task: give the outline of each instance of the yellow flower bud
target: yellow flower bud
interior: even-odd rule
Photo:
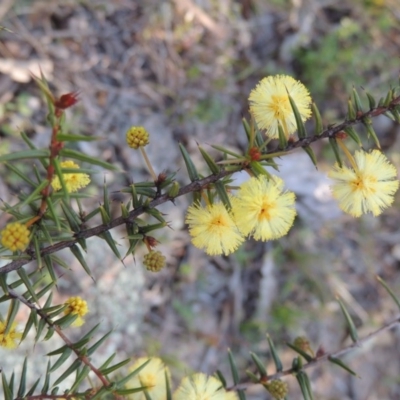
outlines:
[[[165,266],[166,260],[165,255],[164,257],[160,251],[150,251],[149,253],[144,256],[144,262],[143,262],[146,267],[147,270],[154,272],[158,272]]]
[[[6,248],[14,252],[14,251],[21,250],[21,251],[25,250],[30,241],[29,236],[30,233],[28,228],[25,225],[18,222],[8,224],[0,233],[1,235],[1,244]]]
[[[78,296],[74,296],[76,297],[70,297],[65,303],[69,307],[64,311],[65,315],[72,314],[77,314],[78,318],[76,319],[72,325],[72,326],[76,327],[80,326],[84,323],[84,319],[82,317],[88,313],[88,309],[87,302],[80,297]]]
[[[133,126],[128,129],[128,130],[126,134],[126,141],[129,147],[136,149],[146,146],[149,142],[149,134],[144,127],[140,126]]]
[[[273,380],[268,383],[264,384],[267,390],[271,395],[273,397],[278,400],[280,400],[284,398],[288,393],[288,388],[287,383],[280,380]]]

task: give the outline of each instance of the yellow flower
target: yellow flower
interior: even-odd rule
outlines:
[[[136,388],[144,386],[148,388],[146,390],[152,399],[157,400],[165,400],[167,397],[165,372],[170,380],[170,374],[169,369],[165,365],[160,358],[151,358],[149,363],[134,376],[128,383],[129,388]],[[140,357],[130,368],[130,372],[136,369],[150,359],[146,357]],[[147,400],[143,391],[128,395],[130,400]]]
[[[22,337],[22,333],[20,333],[16,332],[16,322],[12,322],[11,328],[7,334],[5,334],[6,327],[8,322],[4,322],[0,321],[0,346],[10,349],[13,349],[17,347],[17,340],[21,338]]]
[[[289,76],[281,75],[264,77],[250,93],[249,97],[250,111],[259,129],[266,130],[267,137],[278,138],[278,125],[280,123],[287,137],[296,131],[297,127],[294,114],[290,104],[288,93],[296,104],[303,122],[311,116],[311,112],[310,108],[311,98],[307,89],[302,83]]]
[[[128,130],[126,134],[126,141],[129,147],[136,149],[146,146],[149,142],[149,134],[145,128],[141,126],[133,126],[128,129]]]
[[[64,311],[65,315],[72,314],[77,314],[78,318],[75,320],[71,326],[78,327],[82,325],[85,321],[82,317],[87,314],[89,310],[88,309],[87,302],[77,295],[76,297],[70,297],[64,304],[68,305],[68,308]]]
[[[274,175],[269,181],[266,176],[260,176],[257,178],[253,177],[249,180],[240,186],[237,196],[232,199],[232,209],[235,221],[237,226],[243,235],[251,235],[257,240],[268,241],[266,240],[276,239],[285,235],[293,224],[296,213],[294,205],[295,201],[295,197],[294,193],[287,191],[282,193],[284,181]]]
[[[88,174],[82,173],[64,173],[63,178],[68,192],[71,193],[75,192],[82,188],[86,187],[90,182],[90,178]],[[59,163],[62,168],[68,168],[79,169],[79,165],[70,160]],[[62,189],[62,187],[58,176],[55,176],[52,181],[51,184],[54,190],[54,191],[58,191]]]
[[[215,378],[201,373],[197,373],[192,376],[183,378],[182,382],[174,394],[173,400],[237,400],[238,398],[237,393],[231,391],[227,392],[223,387],[221,382]]]
[[[153,272],[157,272],[161,271],[164,267],[166,263],[166,258],[160,251],[156,251],[152,250],[144,256],[144,260],[143,263],[146,267],[146,269]]]
[[[18,222],[8,224],[0,233],[1,235],[1,244],[6,248],[14,252],[14,251],[21,250],[21,251],[25,250],[30,241],[29,236],[30,233],[28,228],[25,225]]]
[[[370,153],[360,150],[355,152],[354,159],[350,160],[353,168],[350,168],[336,164],[328,174],[335,182],[332,186],[332,191],[334,198],[338,200],[340,208],[345,212],[355,217],[359,217],[364,213],[370,212],[375,216],[381,214],[384,209],[391,205],[394,199],[394,195],[399,186],[399,182],[396,169],[379,150],[374,150]]]
[[[243,241],[244,239],[238,230],[230,214],[222,203],[215,203],[206,207],[195,204],[191,205],[188,209],[186,217],[186,222],[189,226],[189,232],[192,237],[192,242],[195,247],[202,249],[209,255],[227,255],[235,251]]]

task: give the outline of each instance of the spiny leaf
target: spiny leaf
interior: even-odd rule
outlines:
[[[306,352],[301,349],[298,347],[290,343],[286,343],[286,345],[305,358],[308,362],[313,360],[314,358]]]
[[[230,210],[232,206],[231,205],[228,193],[227,193],[225,185],[220,181],[216,181],[218,182],[215,182],[215,187],[217,191],[218,195],[222,202],[228,210]]]
[[[37,326],[37,315],[36,310],[32,309],[31,310],[21,338],[21,342],[25,339],[30,330],[32,326],[33,325]]]
[[[47,365],[46,373],[45,375],[45,379],[41,392],[42,394],[46,394],[48,392],[50,384],[50,360]]]
[[[120,388],[123,386],[136,375],[152,360],[150,359],[147,360],[137,368],[131,372],[125,377],[121,379],[116,382],[118,388]]]
[[[208,166],[213,174],[217,174],[220,172],[220,168],[215,162],[211,156],[199,145],[198,146],[198,147],[202,155]]]
[[[359,97],[358,93],[354,87],[353,87],[352,91],[352,95],[354,100],[354,103],[356,107],[357,112],[363,112],[363,109],[360,97]]]
[[[329,359],[328,360],[333,363],[339,366],[344,369],[351,374],[355,376],[359,376],[344,363],[339,359],[331,356],[327,358]]]
[[[348,101],[348,120],[355,120],[356,118],[356,113],[352,102],[350,98]]]
[[[230,349],[228,349],[228,352],[229,362],[231,370],[233,381],[235,385],[239,383],[239,373],[237,369],[235,361],[234,361],[232,353]]]
[[[309,146],[305,146],[301,148],[307,153],[308,157],[309,156],[315,167],[317,167],[317,160],[315,155],[311,147]]]
[[[58,369],[61,365],[63,365],[65,361],[69,358],[72,353],[72,349],[68,347],[65,347],[62,353],[55,363],[52,365],[49,371],[52,372],[53,372]]]
[[[26,389],[26,382],[27,364],[27,357],[25,357],[22,370],[19,387],[17,395],[17,397],[23,397]]]
[[[337,162],[340,168],[342,168],[343,164],[341,159],[338,145],[336,139],[332,137],[333,138],[329,138],[329,144],[330,144],[335,156]]]
[[[115,171],[119,171],[119,168],[111,164],[104,161],[100,158],[91,157],[78,151],[66,148],[64,148],[60,151],[60,155],[63,157],[75,159],[93,165],[97,165],[109,170]]]
[[[80,367],[81,361],[78,359],[76,359],[66,371],[54,382],[53,386],[57,386],[58,384],[62,382],[72,373]]]
[[[261,376],[267,376],[267,372],[264,365],[256,354],[252,352],[250,352],[250,354]]]
[[[396,304],[399,308],[400,310],[400,301],[394,293],[389,287],[383,279],[378,276],[377,275],[377,279],[379,283],[383,286],[392,298]]]
[[[356,143],[357,143],[361,148],[362,144],[361,140],[359,136],[355,130],[352,126],[347,126],[349,127],[344,128],[344,130],[352,140]]]
[[[394,98],[394,94],[393,89],[390,89],[387,94],[384,100],[383,101],[383,105],[386,107],[388,107],[390,103],[393,99]]]
[[[90,270],[79,248],[77,245],[74,245],[70,247],[70,249],[71,251],[80,263],[87,274],[91,277],[92,277],[91,271]]]
[[[108,366],[112,361],[115,358],[116,354],[117,353],[113,353],[102,365],[98,368],[100,372],[102,369],[106,369]]]
[[[40,250],[40,246],[39,241],[36,235],[33,235],[32,238],[33,246],[35,249],[36,260],[38,268],[38,270],[42,270],[43,266],[42,261],[42,253]]]
[[[6,322],[6,328],[4,331],[4,336],[8,334],[9,333],[11,329],[17,313],[19,308],[20,303],[17,299],[13,299],[10,301],[10,305],[8,311]]]
[[[352,318],[350,314],[342,301],[338,296],[336,299],[338,302],[346,320],[349,330],[350,336],[355,344],[358,340],[358,335],[356,327]]]
[[[112,332],[113,331],[110,331],[107,333],[101,338],[93,345],[89,348],[87,353],[88,355],[89,356],[93,354],[97,349],[99,347],[100,347],[103,342],[109,337]]]
[[[298,137],[301,139],[305,138],[307,135],[305,128],[305,126],[299,111],[295,102],[292,97],[288,95],[289,100],[295,117],[297,129]]]
[[[85,141],[87,141],[85,142],[102,140],[104,138],[93,136],[80,135],[59,133],[56,137],[57,140],[60,141],[64,142],[68,141],[73,142]]]
[[[35,159],[48,158],[50,155],[50,151],[46,149],[39,149],[35,150],[31,149],[33,150],[28,150],[17,152],[5,154],[0,155],[0,162],[17,160],[18,161],[26,159]]]
[[[89,366],[85,365],[84,366],[80,372],[78,373],[76,378],[72,386],[69,390],[68,392],[71,393],[73,393],[78,387],[83,380],[87,377],[91,370]]]
[[[12,388],[10,388],[5,375],[3,371],[2,373],[2,381],[4,397],[5,400],[13,400],[13,392]]]
[[[279,121],[278,123],[278,129],[279,147],[280,149],[284,149],[286,148],[288,143],[286,135]]]
[[[5,166],[9,169],[16,175],[24,181],[31,186],[35,187],[38,185],[28,177],[26,173],[21,171],[16,167],[12,164],[8,163],[5,163]]]
[[[165,383],[166,387],[166,400],[172,400],[172,394],[170,385],[170,381],[169,376],[166,370],[164,370]]]
[[[323,128],[322,119],[318,108],[314,102],[313,102],[311,106],[313,115],[314,115],[315,119],[315,135],[319,135],[318,136],[323,132]]]
[[[112,237],[110,232],[109,231],[105,231],[105,232],[98,236],[105,240],[110,248],[118,259],[121,260],[121,256],[114,240]]]
[[[376,102],[373,96],[368,92],[366,92],[367,97],[368,99],[369,105],[369,109],[371,110],[376,107]]]
[[[222,384],[223,387],[226,388],[227,384],[226,380],[224,376],[220,370],[216,370],[215,373]]]
[[[367,130],[369,136],[371,136],[374,141],[376,145],[380,150],[381,147],[377,135],[372,125],[372,121],[368,118],[369,119],[365,118],[363,121],[363,123]]]
[[[106,368],[101,369],[100,371],[103,375],[107,375],[119,369],[125,365],[130,362],[130,358],[126,359],[117,364],[114,364],[113,366]]]
[[[269,334],[267,334],[267,339],[272,357],[274,361],[274,362],[277,372],[281,372],[283,369],[282,363],[277,352],[273,342]]]
[[[301,371],[296,374],[296,376],[297,380],[301,389],[304,400],[313,400],[313,397],[311,391],[310,393],[310,388],[308,384],[307,383],[307,375],[302,371]]]
[[[39,377],[32,386],[30,390],[26,393],[25,397],[31,396],[35,392],[36,388],[37,387],[39,383],[41,378]]]
[[[181,143],[179,143],[179,147],[183,157],[188,173],[189,177],[192,182],[198,180],[199,176],[196,168],[189,154],[185,148]]]

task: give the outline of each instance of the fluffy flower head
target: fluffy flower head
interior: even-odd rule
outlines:
[[[134,376],[128,383],[129,388],[133,388],[145,386],[148,393],[152,399],[165,400],[167,395],[165,374],[166,372],[169,380],[170,374],[169,369],[164,364],[160,358],[151,358],[149,363]],[[145,392],[140,392],[129,395],[129,400],[146,400]],[[135,362],[130,369],[131,372],[136,369],[146,362],[149,358],[142,357]]]
[[[189,232],[192,238],[192,242],[195,247],[202,249],[209,255],[227,255],[235,251],[243,241],[244,239],[236,227],[231,215],[222,203],[215,203],[205,207],[203,207],[197,204],[191,205],[188,209],[186,217],[186,222],[189,226]]]
[[[240,186],[239,192],[232,202],[232,209],[235,221],[237,226],[243,235],[251,235],[257,240],[265,241],[278,238],[284,236],[292,226],[296,213],[294,205],[295,201],[295,194],[289,191],[283,192],[283,180],[275,176],[268,180],[267,177],[262,175],[257,178],[253,177],[249,180]]]
[[[13,349],[17,347],[17,340],[18,340],[22,337],[22,333],[20,333],[16,332],[16,322],[12,322],[11,328],[7,334],[5,334],[6,327],[8,322],[4,322],[0,321],[0,346],[10,349]]]
[[[336,164],[327,175],[336,182],[331,187],[333,195],[337,200],[341,209],[345,212],[355,217],[358,217],[365,213],[371,212],[375,216],[381,214],[383,210],[391,205],[394,199],[394,195],[399,186],[399,182],[396,169],[379,150],[374,150],[370,153],[360,150],[355,152],[352,168],[350,168]]]
[[[69,307],[64,311],[65,315],[72,314],[76,314],[78,315],[77,319],[73,322],[72,326],[76,327],[80,326],[84,323],[84,319],[82,317],[86,315],[88,313],[88,309],[87,302],[80,297],[78,296],[74,296],[76,297],[70,297],[65,303]]]
[[[234,392],[227,392],[223,387],[220,381],[214,377],[208,376],[202,373],[197,373],[192,376],[183,378],[182,382],[174,394],[173,399],[176,400],[237,400],[239,396]]]
[[[25,225],[18,222],[8,224],[0,233],[1,235],[1,244],[6,248],[14,252],[18,250],[24,251],[29,243],[29,234],[30,234],[29,230]]]
[[[90,178],[88,174],[82,173],[64,173],[63,178],[68,192],[71,193],[75,192],[82,188],[86,187],[90,182]],[[66,168],[79,169],[79,165],[70,160],[59,163],[62,168]],[[51,183],[54,191],[58,191],[62,189],[62,187],[58,176],[55,176]]]
[[[303,84],[289,76],[281,75],[276,76],[270,76],[263,78],[251,92],[249,96],[250,110],[259,129],[266,130],[266,135],[272,138],[277,138],[279,135],[278,127],[280,123],[287,137],[296,131],[297,127],[294,114],[290,104],[288,93],[295,102],[304,123],[311,115],[310,106],[311,98],[307,89]]]

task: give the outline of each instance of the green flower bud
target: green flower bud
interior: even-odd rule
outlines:
[[[288,388],[287,383],[280,380],[273,380],[268,383],[264,384],[265,387],[272,397],[278,400],[280,400],[284,398],[288,393]]]

